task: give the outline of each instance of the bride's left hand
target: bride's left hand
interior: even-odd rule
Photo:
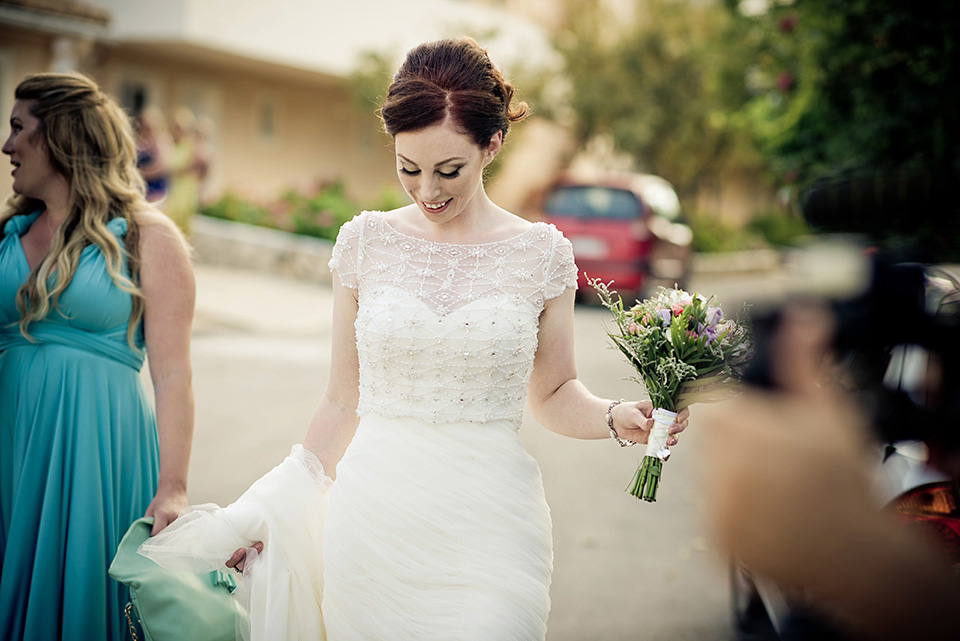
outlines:
[[[640,444],[646,444],[654,422],[652,418],[653,406],[652,402],[647,400],[632,403],[626,402],[616,405],[611,412],[614,428],[620,438]],[[685,408],[679,412],[675,423],[668,428],[667,446],[675,446],[678,442],[678,435],[688,427],[690,413],[689,408]]]

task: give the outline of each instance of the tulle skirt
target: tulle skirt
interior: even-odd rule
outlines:
[[[514,425],[508,421],[432,423],[410,418],[391,418],[369,413],[363,416],[355,436],[338,466],[335,484],[324,478],[315,458],[297,445],[291,456],[228,508],[185,515],[143,547],[147,554],[162,564],[202,571],[220,565],[235,549],[263,539],[266,547],[238,591],[250,612],[251,639],[317,639],[316,624],[303,614],[312,608],[330,641],[382,640],[403,641],[539,641],[545,637],[552,563],[551,524],[537,464],[524,450]],[[286,531],[300,527],[312,531],[299,535]],[[203,557],[203,564],[183,561]]]
[[[426,640],[537,640],[545,637],[552,563],[551,524],[537,464],[523,448],[515,427],[508,422],[433,424],[410,418],[389,418],[367,413],[337,470],[337,480],[332,489],[325,538],[323,611],[329,637],[333,641],[361,639]]]
[[[286,459],[257,481],[235,502],[223,509],[211,503],[191,507],[169,526],[140,546],[140,553],[165,567],[202,573],[221,568],[237,549],[246,548],[258,541],[264,542],[263,552],[249,562],[234,594],[246,617],[237,621],[237,637],[248,641],[324,641],[324,631],[320,607],[322,594],[323,558],[322,538],[327,499],[332,481],[323,474],[322,466],[314,455],[297,444]]]

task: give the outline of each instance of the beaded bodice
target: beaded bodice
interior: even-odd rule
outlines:
[[[536,349],[539,320],[545,301],[576,285],[577,272],[570,243],[551,225],[537,222],[516,236],[497,242],[469,245],[439,243],[406,235],[394,229],[379,212],[364,212],[341,228],[330,264],[344,285],[358,290],[359,309],[355,325],[360,369],[359,415],[371,411],[387,416],[409,416],[432,422],[509,420],[519,425]]]

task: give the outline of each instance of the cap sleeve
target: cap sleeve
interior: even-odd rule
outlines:
[[[578,280],[578,269],[575,263],[571,242],[558,230],[550,224],[553,242],[551,254],[548,258],[546,266],[544,293],[544,299],[549,299],[559,296],[568,288],[576,289]]]
[[[341,226],[331,254],[331,258],[328,263],[328,267],[332,272],[336,272],[342,284],[352,289],[356,289],[358,285],[358,273],[361,229],[362,230],[361,214]]]

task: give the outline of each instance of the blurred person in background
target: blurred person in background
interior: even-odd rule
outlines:
[[[157,203],[163,200],[167,195],[170,177],[169,160],[172,145],[167,128],[166,119],[161,110],[154,106],[147,106],[137,114],[135,121],[136,141],[136,164],[146,184],[146,200],[151,203]]]
[[[214,140],[216,125],[212,118],[205,116],[199,116],[196,120],[195,135],[194,168],[198,181],[198,197],[200,207],[210,201],[209,182],[211,167],[215,157]]]
[[[200,156],[201,151],[197,131],[197,121],[191,110],[185,107],[180,107],[176,111],[171,122],[172,147],[169,159],[169,178],[168,197],[162,206],[163,210],[188,238],[191,234],[192,217],[197,213],[200,200],[201,175],[206,174],[206,159]]]
[[[888,640],[924,639],[960,639],[960,582],[938,546],[881,511],[874,484],[871,425],[859,408],[827,375],[833,319],[824,307],[810,305],[788,307],[773,339],[770,362],[776,391],[749,388],[737,398],[704,409],[709,441],[704,447],[705,501],[708,517],[719,546],[755,574],[814,600],[807,604],[855,639]],[[960,470],[953,468],[954,478],[960,478]]]
[[[109,578],[107,571],[120,539],[134,520],[145,515],[155,517],[154,532],[162,530],[186,505],[186,482],[193,426],[193,405],[189,343],[195,288],[187,247],[178,229],[144,199],[144,184],[136,166],[136,146],[128,117],[92,80],[79,74],[44,73],[27,77],[16,88],[9,135],[2,149],[13,165],[13,195],[0,218],[0,504],[0,639],[116,641],[126,638],[123,609],[128,599],[127,588]],[[146,396],[139,372],[148,353],[155,403]]]

